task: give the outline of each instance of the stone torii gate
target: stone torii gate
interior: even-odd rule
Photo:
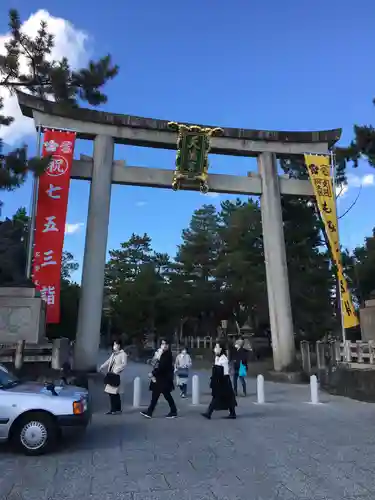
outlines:
[[[18,101],[24,115],[33,118],[36,126],[76,131],[77,138],[94,141],[93,158],[84,156],[79,160],[74,160],[71,178],[91,181],[82,278],[82,287],[79,311],[75,357],[75,368],[82,370],[95,370],[99,345],[104,283],[104,272],[110,209],[111,185],[116,184],[165,188],[172,188],[173,170],[128,166],[122,161],[114,161],[114,143],[176,150],[176,134],[167,126],[169,121],[102,112],[83,108],[68,110],[57,103],[44,101],[22,93],[17,93]],[[293,322],[292,317],[281,206],[281,195],[313,196],[313,190],[309,180],[290,179],[286,176],[278,176],[276,158],[307,153],[327,154],[329,150],[341,136],[341,129],[312,132],[290,132],[224,128],[222,136],[211,138],[211,153],[250,157],[257,157],[259,172],[243,176],[209,174],[210,191],[242,195],[260,195],[269,309],[275,370],[282,370],[292,363],[295,355]]]

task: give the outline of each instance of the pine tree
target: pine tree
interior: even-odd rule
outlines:
[[[10,40],[5,44],[5,55],[0,55],[0,88],[4,88],[13,93],[18,90],[26,92],[44,99],[53,100],[66,107],[78,107],[82,101],[94,106],[107,102],[107,96],[101,91],[106,82],[116,76],[119,68],[111,63],[111,57],[108,55],[96,61],[90,61],[87,67],[74,72],[70,67],[66,56],[59,61],[49,59],[54,45],[54,36],[48,32],[47,22],[42,21],[37,34],[34,38],[27,35],[22,31],[20,17],[17,10],[12,9],[9,13]],[[4,154],[3,143],[0,137],[0,189],[12,190],[18,187],[24,182],[29,171],[39,176],[45,169],[48,164],[49,158],[42,159],[32,158],[28,159],[26,146],[20,147],[9,153]],[[4,100],[0,98],[0,125],[9,126],[13,121],[13,117],[1,115]],[[27,72],[22,72],[20,63],[24,59],[27,63]]]

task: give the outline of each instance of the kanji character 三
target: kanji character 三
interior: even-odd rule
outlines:
[[[45,252],[44,253],[43,258],[43,262],[41,263],[41,267],[44,267],[48,265],[57,265],[57,262],[55,261],[53,256],[54,252],[53,250],[49,250]]]
[[[47,216],[49,217],[45,217],[45,219],[44,228],[42,232],[44,233],[49,232],[57,232],[59,231],[56,225],[56,216]]]
[[[40,290],[41,297],[47,304],[48,305],[54,305],[55,303],[55,287],[53,286],[43,286]]]
[[[53,140],[52,139],[44,143],[45,150],[48,152],[56,152],[59,146],[59,144]]]

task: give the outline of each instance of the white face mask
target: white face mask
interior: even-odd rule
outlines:
[[[113,350],[114,352],[118,352],[120,349],[118,344],[114,344],[113,346]]]
[[[181,353],[182,355],[186,355],[187,353],[187,351],[186,350],[182,350]]]
[[[216,356],[219,356],[221,352],[221,348],[218,346],[214,348],[214,352]]]

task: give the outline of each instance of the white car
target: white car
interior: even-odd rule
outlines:
[[[58,438],[65,429],[85,429],[90,422],[91,414],[88,389],[67,385],[56,386],[52,384],[47,385],[35,382],[23,382],[19,380],[0,363],[0,442],[10,441],[14,445],[28,455],[40,455],[49,451],[57,444]]]

